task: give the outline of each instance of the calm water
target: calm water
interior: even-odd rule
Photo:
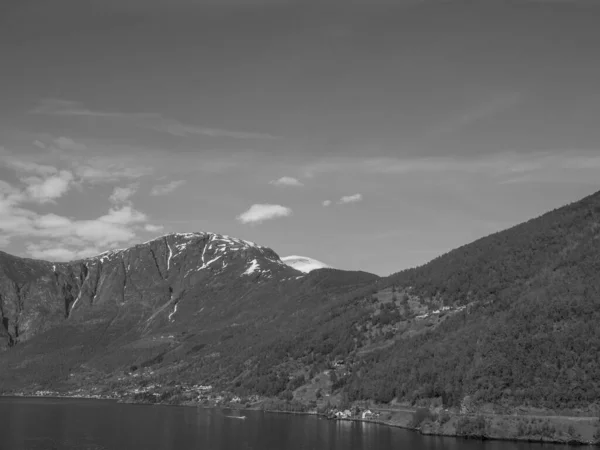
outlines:
[[[477,450],[564,450],[568,447],[545,445],[471,441],[449,438],[427,437],[405,430],[356,422],[330,421],[312,416],[292,415],[245,411],[246,421],[227,418],[228,411],[210,410],[187,407],[128,405],[105,401],[60,399],[0,398],[0,450],[102,450],[185,450],[189,449],[208,450],[379,450]]]

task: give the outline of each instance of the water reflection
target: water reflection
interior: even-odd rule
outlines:
[[[0,399],[0,448],[8,450],[184,450],[188,449],[219,450],[353,450],[375,449],[380,450],[402,449],[411,450],[566,450],[564,446],[541,445],[524,443],[468,441],[450,438],[424,436],[404,430],[360,422],[344,421],[331,421],[313,416],[264,413],[260,411],[244,411],[245,420],[229,418],[232,412],[211,409],[161,406],[128,405],[101,401],[70,400],[18,399]]]

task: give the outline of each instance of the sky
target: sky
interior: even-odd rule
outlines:
[[[274,249],[280,256],[297,255],[312,257],[340,269],[362,270],[385,275],[424,263],[452,249],[524,221],[598,191],[600,178],[600,3],[594,0],[484,0],[477,2],[445,0],[294,1],[214,0],[54,0],[50,2],[11,0],[0,4],[0,250],[21,256],[61,261],[94,255],[113,248],[122,248],[173,232],[210,231],[246,239]]]

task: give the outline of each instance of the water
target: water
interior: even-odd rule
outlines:
[[[0,450],[254,450],[477,450],[566,450],[564,446],[503,442],[485,442],[437,437],[428,437],[406,430],[358,422],[332,421],[312,416],[266,413],[258,411],[243,411],[246,420],[228,418],[235,412],[199,408],[119,404],[114,402],[76,399],[0,398]]]

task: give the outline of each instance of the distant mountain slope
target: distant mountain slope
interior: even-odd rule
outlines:
[[[295,269],[305,273],[308,273],[314,270],[325,268],[331,268],[331,266],[319,261],[312,258],[294,255],[281,258],[282,262]]]

